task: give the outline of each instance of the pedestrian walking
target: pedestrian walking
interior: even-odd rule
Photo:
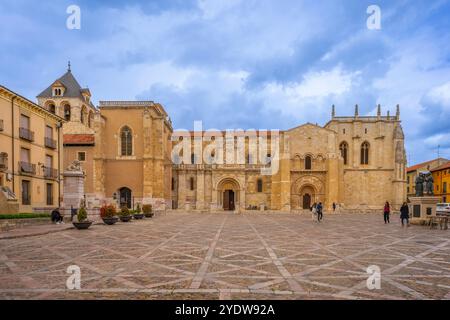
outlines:
[[[319,223],[323,218],[323,206],[321,202],[319,202],[319,204],[317,206],[317,217]]]
[[[335,212],[336,208],[336,204],[334,201],[332,205],[333,209],[333,212]]]
[[[406,202],[404,202],[400,209],[400,216],[402,227],[404,226],[408,227],[409,225],[409,208]]]
[[[384,220],[385,224],[391,223],[390,222],[390,205],[388,201],[387,200],[384,206]]]
[[[316,218],[317,212],[317,205],[318,204],[314,203],[311,208],[312,218],[313,222]]]

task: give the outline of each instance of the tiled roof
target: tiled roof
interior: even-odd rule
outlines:
[[[64,134],[63,140],[65,145],[94,145],[95,141],[95,138],[93,134]]]
[[[433,162],[439,160],[446,162],[450,161],[449,160],[442,158],[438,158],[440,159],[435,159],[431,160],[421,163],[417,164],[407,168],[407,172],[410,172],[415,171],[420,168],[432,163]]]
[[[76,98],[81,98],[84,102],[83,92],[86,92],[90,94],[90,90],[87,88],[81,88],[78,82],[75,78],[70,70],[54,82],[58,81],[63,84],[65,88],[64,92],[63,97]],[[52,98],[53,96],[52,88],[53,82],[50,86],[40,93],[37,97],[40,98]],[[89,101],[89,105],[93,108],[96,107]]]
[[[438,167],[431,170],[429,171],[435,172],[433,171],[438,171],[448,169],[450,169],[450,161]]]

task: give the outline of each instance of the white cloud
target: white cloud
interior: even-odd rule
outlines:
[[[450,81],[439,86],[432,88],[429,93],[428,96],[433,102],[441,105],[443,109],[448,110],[450,110]]]

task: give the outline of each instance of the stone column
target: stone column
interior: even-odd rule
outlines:
[[[200,168],[197,173],[197,177],[196,198],[196,209],[199,210],[203,210],[205,206],[204,203],[205,198],[204,177],[204,173],[203,169]]]
[[[70,212],[71,207],[75,208],[79,208],[82,200],[84,200],[84,174],[81,168],[79,161],[75,160],[63,173],[64,180],[63,189],[64,198],[63,205],[64,210],[70,210],[67,212]]]

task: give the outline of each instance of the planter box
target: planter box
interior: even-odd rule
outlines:
[[[113,225],[118,222],[119,218],[115,216],[113,217],[108,217],[102,218],[103,222],[107,225]]]
[[[135,214],[133,215],[134,219],[139,219],[137,220],[142,219],[144,218],[144,214],[142,213],[138,214]]]
[[[82,230],[87,229],[92,225],[92,221],[85,221],[81,222],[72,222],[75,227],[79,230]]]
[[[143,215],[147,218],[152,218],[154,215],[154,213],[152,212],[148,213],[146,213]]]
[[[120,216],[120,220],[123,222],[128,222],[132,219],[132,215],[127,215],[129,216]]]

